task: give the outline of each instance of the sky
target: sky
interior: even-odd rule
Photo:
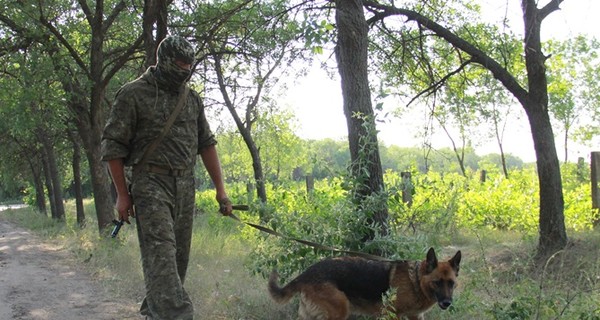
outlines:
[[[326,138],[343,139],[347,136],[347,127],[342,105],[341,89],[338,78],[332,80],[316,65],[305,78],[301,78],[287,92],[283,103],[294,111],[299,123],[299,136],[306,139],[322,139]],[[550,39],[566,39],[582,33],[600,39],[600,0],[565,0],[561,5],[561,10],[554,12],[543,21],[542,28],[542,41]],[[413,108],[412,112],[406,113],[400,118],[390,116],[383,118],[384,122],[378,124],[378,139],[388,145],[395,145],[403,147],[421,147],[423,138],[414,138],[424,124],[424,116],[422,111]],[[520,105],[516,105],[511,108],[520,112],[521,116],[511,122],[510,130],[505,133],[504,142],[505,152],[515,155],[527,162],[536,161],[529,126]],[[499,21],[507,14],[511,23],[511,29],[522,36],[523,25],[519,0],[480,0],[484,9],[482,15],[491,21]],[[576,145],[570,142],[568,155],[569,161],[576,161],[579,156],[589,161],[590,151],[600,151],[600,146],[587,147]],[[495,141],[491,140],[476,147],[476,152],[480,155],[500,152]],[[447,136],[441,133],[434,135],[432,142],[434,148],[450,147],[451,143]],[[557,150],[560,161],[564,160],[564,154],[561,133],[554,129]],[[394,106],[383,105],[386,110],[392,110]]]

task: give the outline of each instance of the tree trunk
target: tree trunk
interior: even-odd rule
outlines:
[[[74,182],[74,187],[76,207],[77,224],[81,228],[85,227],[86,222],[84,209],[83,202],[83,195],[81,177],[81,149],[80,144],[76,135],[71,131],[67,131],[68,135],[72,143],[73,147],[73,154],[72,167]]]
[[[549,116],[547,111],[542,110],[541,106],[533,107],[529,106],[526,111],[531,128],[537,161],[536,163],[538,172],[540,204],[539,221],[539,229],[538,258],[544,258],[565,247],[567,243],[567,238],[564,220],[564,201],[562,191],[562,185],[559,162],[555,147],[554,138],[550,122]]]
[[[252,163],[254,175],[256,186],[257,197],[260,199],[262,203],[266,203],[267,199],[266,188],[264,178],[264,174],[263,172],[259,149],[258,149],[255,144],[253,139],[251,142],[246,142],[249,148],[251,155],[252,159]]]
[[[499,143],[499,147],[501,159],[502,169],[503,169],[503,173],[506,179],[509,179],[509,175],[507,167],[506,158],[502,143]]]
[[[359,206],[368,216],[367,223],[377,222],[380,234],[387,234],[388,230],[387,221],[388,215],[387,206],[384,201],[373,208],[362,207],[366,197],[384,192],[383,175],[379,153],[375,121],[375,117],[372,106],[368,77],[368,30],[362,6],[362,0],[337,0],[336,5],[336,20],[338,31],[338,40],[335,52],[341,79],[344,112],[347,120],[349,145],[351,160],[351,172],[357,184],[354,196]],[[365,240],[371,240],[375,236],[374,232],[366,235]]]
[[[260,154],[260,151],[253,138],[251,132],[253,121],[248,115],[252,114],[256,107],[257,100],[247,106],[246,114],[247,114],[245,125],[242,121],[234,105],[229,96],[225,83],[221,61],[222,55],[217,53],[213,47],[213,52],[215,63],[215,70],[219,84],[219,88],[225,101],[226,106],[232,116],[237,127],[251,155],[255,183],[257,195],[262,203],[267,203],[267,198],[266,189],[264,176]],[[260,213],[259,213],[264,222],[264,216]]]
[[[600,210],[600,152],[592,152],[591,155],[590,171],[591,175],[591,186],[592,208],[594,210]],[[600,226],[600,218],[593,222],[595,227]]]
[[[63,196],[62,183],[59,175],[55,152],[52,142],[49,137],[45,134],[45,130],[42,128],[38,128],[37,131],[38,140],[40,141],[46,160],[46,164],[48,171],[48,176],[52,191],[52,197],[54,200],[54,210],[52,214],[52,217],[57,220],[65,221],[65,212],[63,200]]]
[[[168,1],[164,0],[144,0],[144,7],[143,20],[142,24],[144,44],[146,59],[145,66],[146,68],[155,64],[156,62],[156,51],[158,43],[164,39],[167,35],[168,10]]]
[[[242,136],[251,155],[252,160],[252,164],[256,189],[257,196],[263,204],[267,202],[266,188],[260,153],[260,151],[253,139],[249,130],[244,127],[240,120],[240,122],[238,125],[238,129]],[[237,113],[235,113],[234,119],[236,119]],[[266,218],[261,215],[261,219]],[[236,124],[239,122],[236,120]]]
[[[560,170],[554,138],[548,112],[548,105],[547,82],[544,63],[546,58],[542,52],[540,35],[541,23],[548,15],[557,10],[564,0],[557,0],[549,1],[543,8],[537,9],[537,0],[521,0],[525,30],[524,43],[525,59],[527,71],[528,91],[522,87],[515,77],[487,54],[442,26],[414,11],[400,9],[382,5],[375,1],[363,0],[364,4],[370,8],[380,10],[379,20],[386,16],[400,14],[418,22],[459,49],[470,55],[472,61],[481,65],[490,71],[496,79],[502,83],[520,102],[527,114],[531,129],[536,154],[540,191],[540,237],[538,247],[538,258],[543,258],[566,246],[567,240],[564,222],[564,203]]]
[[[146,68],[155,64],[156,62],[156,43],[154,39],[154,24],[156,20],[156,10],[155,1],[151,0],[144,0],[144,8],[142,26],[142,32],[144,40],[145,55],[146,59],[144,64]]]
[[[497,114],[495,111],[493,117],[494,130],[496,141],[498,145],[500,153],[501,162],[503,173],[506,179],[509,179],[509,175],[507,167],[506,159],[506,155],[505,154],[502,140],[503,134],[501,134],[499,127],[498,119]],[[503,126],[502,132],[504,132],[504,128]],[[494,109],[496,109],[495,106]]]
[[[91,184],[94,196],[94,203],[97,219],[98,229],[101,235],[104,229],[112,226],[112,221],[114,217],[114,202],[112,198],[110,188],[111,182],[106,168],[101,160],[101,140],[103,125],[102,117],[100,111],[90,112],[95,106],[87,107],[85,99],[85,93],[82,88],[66,79],[63,83],[66,91],[72,93],[68,102],[69,109],[77,115],[74,118],[78,133],[81,139],[90,170]],[[99,103],[102,101],[93,100],[93,102]],[[100,109],[100,105],[94,108]]]
[[[50,209],[50,215],[53,219],[56,215],[56,207],[53,187],[51,181],[50,169],[43,150],[39,151],[42,152],[42,163],[44,178],[44,182],[48,196],[49,203]]]
[[[536,154],[538,175],[540,189],[539,238],[537,257],[543,259],[564,248],[568,242],[564,220],[564,202],[562,190],[562,183],[559,163],[551,124],[548,109],[548,95],[545,62],[546,58],[543,54],[541,44],[541,23],[551,8],[538,9],[536,0],[522,0],[522,5],[525,29],[525,58],[529,91],[524,106],[530,125]]]
[[[106,168],[104,164],[101,160],[100,140],[101,134],[100,128],[95,128],[93,132],[96,132],[89,134],[93,137],[87,137],[88,145],[85,149],[90,169],[92,187],[94,194],[94,202],[98,224],[98,231],[102,234],[104,230],[112,225],[112,221],[114,217],[114,203],[112,199],[110,188],[111,182]]]
[[[32,160],[28,160],[30,165],[34,182],[35,191],[36,207],[39,212],[47,216],[48,216],[45,200],[45,196],[44,187],[42,176],[42,169],[38,166],[33,164]]]

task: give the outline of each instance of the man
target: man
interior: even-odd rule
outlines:
[[[193,46],[181,36],[169,36],[160,43],[157,52],[157,64],[151,67],[139,78],[123,86],[117,94],[103,134],[102,143],[102,158],[107,162],[117,193],[116,207],[120,219],[129,223],[129,217],[135,217],[141,253],[146,291],[146,296],[142,304],[141,313],[149,319],[160,320],[193,319],[193,308],[191,300],[183,286],[188,265],[195,205],[195,187],[193,169],[196,162],[196,154],[200,154],[202,161],[216,188],[216,197],[223,215],[231,215],[232,208],[224,187],[220,164],[215,145],[216,141],[206,120],[202,102],[197,92],[190,90],[184,101],[183,107],[165,136],[151,153],[144,156],[144,152],[157,139],[176,106],[180,95],[187,93],[184,89],[190,77],[195,55]],[[131,190],[127,185],[124,172],[124,166],[132,167]]]

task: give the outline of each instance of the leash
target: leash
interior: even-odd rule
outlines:
[[[311,241],[290,237],[285,235],[270,228],[257,224],[249,222],[243,221],[232,213],[227,216],[241,223],[247,225],[254,228],[271,235],[299,243],[318,249],[341,253],[353,256],[356,256],[371,260],[387,262],[393,262],[398,261],[389,259],[376,255],[356,251],[346,250],[335,248],[330,246],[324,245]],[[246,205],[232,205],[232,210],[244,211],[248,211],[250,206]]]

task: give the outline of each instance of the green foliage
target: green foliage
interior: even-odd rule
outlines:
[[[593,296],[581,296],[577,291],[583,288],[566,288],[566,292],[545,290],[540,292],[539,284],[527,279],[526,282],[514,285],[513,295],[509,299],[497,301],[491,304],[486,311],[492,319],[497,320],[532,319],[599,319],[600,315],[598,308]]]
[[[547,263],[544,271],[531,269],[535,242],[535,231],[511,224],[513,217],[502,221],[507,227],[483,225],[470,220],[486,221],[483,217],[463,216],[461,203],[467,198],[476,208],[484,208],[483,202],[500,202],[498,212],[470,210],[469,214],[490,215],[489,222],[494,224],[503,211],[513,210],[508,199],[502,199],[493,191],[523,202],[518,206],[525,208],[537,201],[534,193],[522,198],[516,197],[519,193],[527,193],[536,178],[534,169],[512,171],[510,180],[504,179],[498,171],[490,171],[489,180],[483,184],[474,178],[465,178],[459,174],[413,173],[413,183],[407,183],[391,170],[385,173],[389,193],[391,234],[358,247],[357,251],[370,252],[375,248],[381,248],[384,256],[402,259],[421,259],[429,246],[437,247],[443,255],[453,253],[457,247],[463,251],[464,259],[453,305],[447,312],[434,307],[427,315],[427,319],[599,319],[598,292],[600,269],[598,232],[588,232],[588,227],[571,231],[571,244]],[[194,224],[193,249],[186,282],[199,316],[215,319],[293,319],[296,313],[295,302],[284,307],[271,303],[266,293],[264,276],[277,269],[286,281],[318,259],[339,254],[315,249],[286,239],[271,236],[218,214],[214,190],[197,191],[196,201],[199,208]],[[269,206],[248,202],[245,184],[232,184],[228,190],[234,203],[251,203],[251,212],[234,212],[244,221],[259,223],[257,211],[268,212],[269,226],[286,235],[344,249],[351,248],[358,240],[354,230],[364,224],[347,199],[348,192],[340,179],[315,181],[315,191],[307,193],[300,182],[268,184]],[[117,239],[99,238],[94,228],[80,229],[76,227],[73,203],[67,202],[67,224],[59,224],[28,209],[10,210],[0,214],[55,241],[62,241],[82,264],[93,273],[123,301],[139,296],[144,291],[135,226],[125,225]],[[577,172],[567,165],[563,169],[566,181],[565,194],[576,193],[589,182],[572,182]],[[404,187],[415,187],[413,206],[409,207],[396,196]],[[583,225],[589,225],[582,216],[571,217]],[[571,201],[590,203],[584,196]],[[94,206],[87,204],[86,211],[89,215]],[[384,300],[393,300],[393,291]],[[488,196],[475,197],[477,191]],[[522,219],[534,219],[533,215]]]
[[[398,174],[389,170],[385,175],[386,185],[390,193],[388,202],[391,217],[395,223],[410,228],[432,228],[436,230],[445,230],[450,227],[455,228],[476,230],[480,229],[509,230],[533,233],[537,231],[539,210],[538,179],[534,168],[526,168],[522,170],[510,170],[510,178],[506,179],[497,169],[488,171],[487,181],[482,183],[478,177],[466,178],[457,174],[440,174],[433,171],[426,174],[412,172],[413,203],[409,207],[402,198],[402,192],[406,186]],[[592,230],[594,221],[598,218],[598,212],[591,209],[591,200],[590,187],[588,183],[574,182],[577,178],[573,175],[566,175],[564,192],[565,200],[565,223],[570,230]],[[573,166],[567,165],[565,170]]]
[[[33,186],[29,186],[24,190],[24,194],[22,199],[23,203],[29,206],[34,207],[35,207],[36,203],[35,195],[35,191]]]
[[[581,133],[598,131],[598,117],[600,113],[599,105],[600,99],[599,91],[600,58],[598,54],[600,50],[600,42],[595,39],[588,39],[582,35],[563,41],[548,41],[543,48],[552,55],[548,61],[548,68],[549,72],[548,83],[550,113],[558,124],[566,139],[570,139],[572,133],[578,133],[573,137],[578,140],[584,138],[580,142],[590,142],[593,138]]]
[[[536,235],[539,211],[538,204],[537,174],[533,167],[511,170],[509,179],[505,178],[497,167],[488,166],[487,182],[481,182],[476,174],[465,177],[457,173],[442,174],[431,171],[425,174],[413,169],[411,181],[403,180],[396,171],[387,170],[384,176],[388,197],[390,235],[386,236],[377,235],[373,241],[364,243],[361,235],[370,228],[377,231],[377,226],[368,226],[364,213],[357,210],[348,196],[349,187],[344,179],[316,180],[314,191],[306,193],[303,182],[279,182],[275,184],[267,183],[268,205],[254,203],[244,184],[232,184],[229,190],[234,203],[251,203],[251,211],[235,213],[246,221],[259,223],[259,215],[269,222],[267,226],[291,238],[303,239],[342,249],[381,253],[386,256],[396,258],[420,258],[427,247],[446,240],[440,234],[451,235],[457,230],[470,230],[474,232],[504,231],[517,232],[531,236]],[[337,254],[315,249],[284,238],[274,237],[245,226],[242,232],[245,238],[255,244],[254,250],[248,266],[252,272],[267,275],[273,269],[277,269],[285,279],[301,270],[320,258]],[[565,219],[569,230],[578,231],[591,230],[598,213],[591,210],[589,184],[573,181],[577,174],[574,166],[567,165],[562,169],[565,173]],[[217,212],[213,190],[197,192],[197,203],[200,211],[212,214]],[[405,189],[412,197],[412,204],[408,205],[403,199],[402,194]]]
[[[467,189],[462,198],[458,207],[458,219],[461,227],[472,228],[488,228],[506,230],[532,231],[537,230],[538,222],[538,200],[537,177],[533,170],[513,171],[509,180],[499,176],[491,179],[485,183],[471,180]]]
[[[345,250],[353,249],[365,252],[381,251],[390,258],[421,257],[426,247],[423,237],[405,237],[396,233],[386,237],[378,236],[368,244],[363,244],[360,238],[364,233],[357,231],[365,227],[365,217],[353,209],[340,180],[329,181],[325,180],[315,182],[315,189],[309,193],[300,189],[298,184],[267,185],[270,201],[268,206],[255,206],[252,212],[239,214],[246,221],[258,223],[258,217],[255,212],[261,210],[264,216],[269,218],[268,226],[288,237],[283,238],[267,235],[249,227],[244,228],[243,233],[254,245],[252,254],[248,266],[252,272],[266,276],[274,269],[278,270],[284,280],[323,257],[339,254],[312,248],[289,239],[302,239]]]
[[[377,318],[377,320],[392,320],[397,318],[395,314],[395,308],[393,303],[397,298],[397,290],[394,288],[389,288],[383,296],[382,300],[383,310],[382,315]]]
[[[318,21],[312,20],[305,20],[301,28],[304,32],[303,36],[305,43],[305,48],[310,48],[313,54],[323,54],[323,47],[332,42],[334,26],[330,23],[325,20]]]
[[[322,140],[311,140],[306,142],[308,151],[307,156],[309,159],[309,167],[308,171],[311,172],[315,179],[322,179],[330,177],[335,177],[346,171],[350,162],[350,155],[347,141],[338,141],[331,139],[324,139]]]
[[[388,171],[385,176],[386,185],[390,193],[390,197],[388,201],[390,212],[390,216],[397,225],[413,228],[431,227],[435,230],[443,230],[453,224],[459,193],[461,189],[463,179],[457,174],[448,174],[443,177],[439,174],[432,172],[425,174],[412,173],[412,185],[406,185],[397,173]],[[413,189],[409,191],[413,196],[413,202],[411,206],[407,205],[402,196],[402,191],[407,187]]]

